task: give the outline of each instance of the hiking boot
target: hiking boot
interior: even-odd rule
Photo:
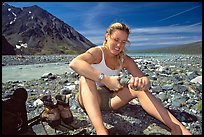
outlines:
[[[41,120],[48,123],[52,128],[54,128],[61,124],[60,114],[57,106],[53,103],[51,95],[47,95],[43,96],[41,100],[43,101],[45,109],[43,111],[40,116]]]
[[[47,122],[52,128],[54,128],[61,124],[60,115],[59,111],[57,107],[45,107],[45,108],[41,114],[40,117],[43,122]]]
[[[59,112],[60,112],[60,116],[63,122],[68,125],[72,123],[74,119],[72,113],[70,109],[69,102],[69,96],[63,95],[59,95],[59,94],[55,96],[56,100],[57,100],[57,104]]]
[[[48,107],[46,106],[50,107],[54,107],[55,106],[52,100],[52,99],[51,95],[46,95],[41,98],[41,99],[45,107]]]

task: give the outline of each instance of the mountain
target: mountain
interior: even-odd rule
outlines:
[[[20,43],[27,44],[27,48],[23,50],[24,54],[66,54],[79,53],[83,52],[92,47],[97,46],[91,42],[73,28],[59,19],[48,12],[35,5],[34,6],[19,8],[3,3],[2,6],[2,34],[13,47],[14,47]]]
[[[131,50],[127,51],[130,53],[135,53],[133,52],[138,53],[171,53],[186,54],[202,54],[202,41],[199,41],[197,42],[186,44],[174,46],[162,48],[151,49],[141,50],[132,50],[130,51]]]
[[[2,36],[2,55],[15,55],[16,53],[16,52],[13,46],[8,42],[4,36]]]

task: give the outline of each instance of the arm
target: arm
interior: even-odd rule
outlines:
[[[100,62],[100,58],[99,58],[101,54],[100,49],[96,48],[92,48],[88,50],[85,53],[81,54],[75,58],[70,62],[69,67],[79,74],[83,76],[93,80],[94,81],[98,81],[98,77],[100,74],[100,72],[92,67],[91,64],[95,64]],[[99,56],[96,56],[97,55]]]
[[[71,61],[69,65],[70,67],[71,68],[79,74],[85,77],[94,81],[98,82],[99,74],[100,76],[101,72],[92,67],[91,64],[98,64],[102,59],[102,53],[100,49],[98,48],[92,48],[90,49],[84,53],[78,56]],[[107,86],[110,90],[117,90],[123,87],[118,83],[119,76],[110,76],[104,75],[104,77],[100,82]]]
[[[134,78],[131,78],[130,83],[130,87],[137,86],[139,88],[143,88],[141,89],[148,90],[150,88],[151,84],[149,78],[146,76],[145,75],[138,67],[137,65],[131,57],[127,56],[126,56],[124,60],[124,62],[123,67],[127,69],[131,74]]]

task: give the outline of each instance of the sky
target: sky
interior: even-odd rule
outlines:
[[[8,4],[19,8],[24,7],[36,5],[50,13],[72,27],[88,39],[93,43],[100,46],[103,42],[106,30],[109,26],[111,24],[115,22],[122,22],[126,24],[131,28],[131,32],[129,36],[129,40],[132,44],[126,48],[129,49],[146,49],[164,47],[185,44],[202,40],[202,2],[5,2]]]

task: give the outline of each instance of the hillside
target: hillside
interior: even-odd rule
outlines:
[[[16,52],[12,46],[6,39],[3,35],[2,37],[2,55],[15,55],[16,53]]]
[[[160,48],[153,49],[139,50],[133,50],[127,52],[132,53],[134,53],[132,52],[137,53],[167,53],[182,54],[202,54],[202,41],[198,41],[200,42],[196,42],[182,45],[172,46],[173,47]]]
[[[13,47],[15,51],[17,47],[16,45],[25,44],[28,46],[23,50],[23,54],[33,55],[38,54],[44,55],[53,54],[72,54],[79,53],[83,52],[92,47],[97,46],[90,41],[72,27],[43,9],[35,5],[28,7],[19,8],[3,3],[2,6],[2,34]]]

